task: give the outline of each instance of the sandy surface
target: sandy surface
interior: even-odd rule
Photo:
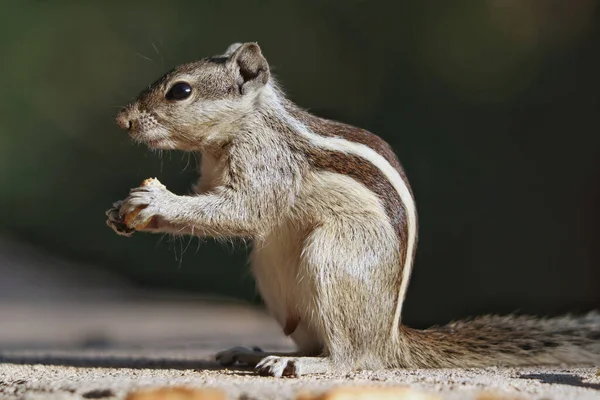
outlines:
[[[212,360],[216,351],[238,345],[255,345],[274,350],[292,349],[292,345],[280,332],[279,328],[261,310],[239,305],[216,305],[193,301],[169,301],[154,300],[33,303],[5,302],[0,306],[0,399],[30,399],[34,398],[79,399],[121,398],[133,389],[167,385],[206,386],[223,388],[231,398],[272,399],[293,398],[298,392],[307,390],[320,391],[332,386],[353,384],[404,385],[440,394],[445,399],[475,399],[480,390],[489,390],[526,399],[600,399],[600,379],[596,377],[594,368],[557,368],[437,370],[400,370],[373,372],[362,371],[348,374],[278,379],[256,376],[249,370],[223,369]]]
[[[556,368],[440,370],[399,370],[279,379],[255,376],[250,370],[222,369],[213,359],[216,352],[238,345],[259,346],[266,350],[290,350],[294,346],[281,332],[279,327],[260,309],[237,303],[213,303],[162,293],[140,291],[117,278],[87,266],[71,265],[30,248],[0,238],[0,399],[121,399],[129,392],[138,388],[181,385],[196,387],[222,387],[232,399],[291,399],[301,390],[321,391],[333,386],[356,384],[399,385],[436,393],[445,399],[474,399],[482,390],[493,391],[523,399],[600,399],[600,378],[595,376],[595,368]]]

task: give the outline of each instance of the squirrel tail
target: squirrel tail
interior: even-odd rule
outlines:
[[[542,319],[526,316],[486,316],[422,330],[416,330],[402,326],[400,338],[402,342],[399,363],[406,367],[435,368],[503,366],[554,365],[565,363],[574,364],[600,363],[600,313],[593,312],[582,316],[566,316]]]

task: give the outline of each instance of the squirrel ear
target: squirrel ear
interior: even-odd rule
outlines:
[[[270,74],[268,62],[264,57],[258,44],[256,43],[245,43],[238,46],[230,56],[229,63],[238,70],[240,77],[239,86],[242,94],[248,93],[263,86],[268,82]]]
[[[231,56],[241,45],[242,47],[242,43],[237,43],[237,42],[232,44],[228,47],[223,55],[227,57]]]

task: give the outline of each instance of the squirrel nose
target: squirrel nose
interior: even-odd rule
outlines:
[[[116,122],[120,128],[128,130],[131,129],[132,125],[132,118],[131,120],[129,109],[125,109],[119,113],[116,118]]]

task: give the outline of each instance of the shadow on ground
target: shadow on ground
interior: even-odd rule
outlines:
[[[96,355],[92,357],[69,355],[70,356],[36,355],[32,356],[22,355],[15,356],[7,355],[2,355],[0,358],[0,363],[27,365],[33,365],[37,364],[46,365],[75,367],[98,368],[118,368],[141,369],[170,369],[187,370],[191,369],[202,370],[224,370],[225,368],[216,362],[203,360],[185,359],[165,359],[165,357],[135,357],[115,356],[111,355],[107,356]],[[246,371],[250,371],[251,369],[236,366],[235,370]]]
[[[573,386],[587,388],[591,389],[600,390],[600,383],[593,383],[585,382],[582,377],[570,374],[562,374],[546,373],[544,374],[528,374],[519,376],[522,379],[529,379],[538,380],[543,383],[550,384],[557,384]]]

